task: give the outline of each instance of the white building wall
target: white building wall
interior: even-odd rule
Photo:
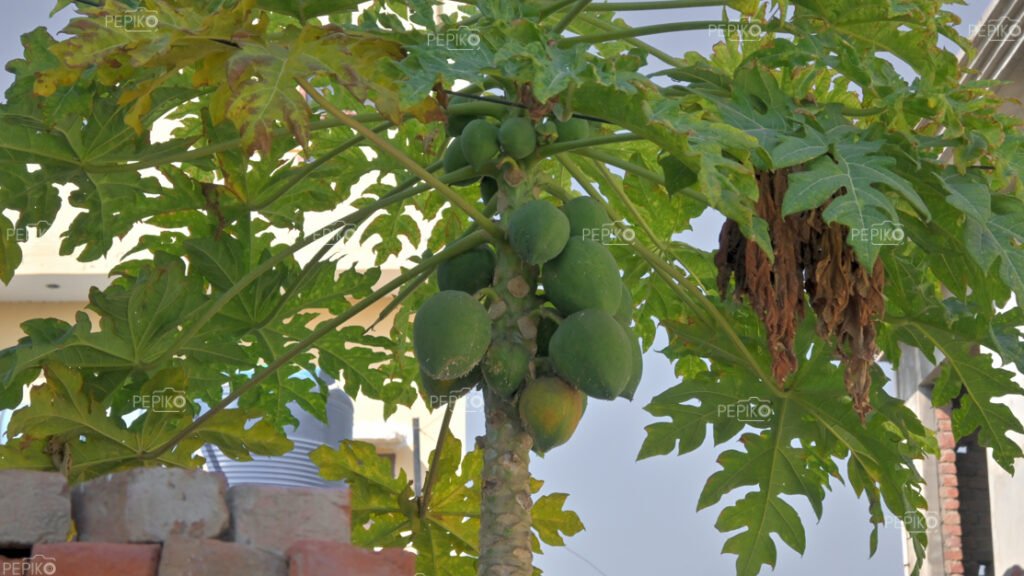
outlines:
[[[1011,476],[994,461],[988,450],[988,476],[992,521],[993,557],[996,576],[1008,573],[1015,565],[1024,568],[1024,458],[1018,458],[1015,462],[1015,475]],[[1018,419],[1024,422],[1024,398],[1018,396],[1013,398],[1004,398],[1003,402],[1009,405]],[[1024,447],[1024,436],[1016,434],[1017,443]],[[1019,374],[1018,381],[1024,380]]]

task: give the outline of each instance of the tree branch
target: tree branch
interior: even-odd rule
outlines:
[[[381,151],[389,155],[411,172],[430,185],[440,194],[474,220],[496,241],[502,241],[504,237],[502,229],[479,211],[476,207],[388,141],[336,107],[317,90],[305,78],[297,78],[296,82],[325,110],[344,124],[362,135]]]
[[[712,327],[723,331],[738,349],[755,373],[765,384],[775,381],[765,371],[727,320],[708,298],[706,293],[692,282],[697,278],[691,273],[681,274],[679,269],[669,264],[634,238],[631,240],[623,238],[638,254],[654,268],[656,272],[682,300],[686,301],[698,313],[703,309],[702,320]],[[578,166],[570,160],[560,157],[566,167],[582,185],[585,178]],[[619,215],[598,196],[594,199],[601,202],[613,218],[620,219]],[[609,186],[614,189],[614,185],[609,182]],[[772,385],[773,391],[778,389]]]
[[[246,274],[234,285],[223,293],[213,302],[206,306],[201,316],[180,334],[174,343],[157,361],[147,364],[145,368],[156,366],[166,361],[187,342],[196,336],[205,325],[236,296],[265,273],[284,260],[309,245],[323,238],[321,234],[317,233],[300,240],[274,255]],[[320,231],[334,229],[338,230],[327,241],[328,246],[350,226],[360,223],[377,211],[399,201],[406,199],[430,188],[426,186],[406,187],[411,181],[407,181],[393,189],[389,194],[366,206],[321,228]],[[443,180],[456,181],[470,175],[471,169],[464,168],[450,174],[444,175]]]
[[[335,243],[339,235],[357,224],[356,222],[349,222],[345,218],[340,229],[331,236],[328,240],[309,261],[275,307],[256,327],[264,326],[273,320],[285,306],[287,302],[304,283],[312,272],[316,263],[320,262]],[[410,189],[420,179],[411,177],[392,190],[384,199]],[[441,167],[443,161],[437,161],[426,168],[432,172]],[[319,232],[314,237],[323,236]],[[360,224],[366,218],[358,220]],[[421,190],[426,190],[425,185]]]
[[[342,314],[320,324],[305,338],[292,346],[257,374],[248,382],[231,393],[218,404],[195,420],[157,448],[137,454],[139,459],[146,460],[155,458],[172,448],[236,400],[314,344],[319,339],[347,322],[381,298],[398,288],[430,267],[470,250],[485,241],[485,233],[480,230],[453,243],[440,253],[425,260],[418,265],[404,272],[354,305]]]
[[[592,137],[565,142],[557,142],[542,147],[538,149],[539,157],[546,157],[583,148],[609,144],[613,144],[641,140],[641,137],[631,133],[623,133]]]
[[[591,2],[591,0],[578,0],[553,28],[552,33],[559,34],[568,28],[571,23]]]
[[[278,189],[274,191],[268,199],[252,208],[257,211],[263,210],[282,196],[308,176],[334,158],[362,142],[366,138],[358,135],[349,139],[295,171]],[[390,122],[385,122],[371,129],[378,133],[386,130],[394,125]]]
[[[181,152],[164,152],[151,156],[144,156],[137,162],[127,164],[123,163],[113,163],[82,166],[87,172],[100,173],[134,171],[179,162],[185,162],[201,159],[216,153],[230,150],[240,147],[242,143],[242,137],[226,140],[200,148]],[[309,131],[314,131],[342,126],[342,123],[332,119],[312,121],[309,126]],[[381,115],[377,113],[366,113],[353,116],[363,121],[381,120]],[[279,128],[272,131],[274,137],[291,135],[290,129],[285,128]],[[186,140],[196,141],[199,137],[194,137]]]
[[[586,7],[584,11],[591,12],[609,12],[632,11],[703,7],[709,7],[724,6],[728,3],[723,0],[655,0],[651,1],[627,2],[618,2],[596,3]]]
[[[423,493],[420,499],[419,508],[419,514],[420,518],[424,518],[429,510],[430,501],[434,485],[437,480],[436,469],[440,466],[441,455],[449,429],[454,409],[454,401],[450,399],[446,407],[444,416],[441,424],[441,428],[425,481]]]
[[[602,33],[583,35],[565,38],[557,41],[557,45],[562,48],[578,44],[593,44],[613,40],[632,38],[639,36],[659,34],[682,31],[690,31],[708,29],[713,26],[726,26],[729,22],[721,20],[713,21],[698,21],[671,23],[624,29]]]

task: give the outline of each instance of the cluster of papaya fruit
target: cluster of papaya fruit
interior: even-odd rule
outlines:
[[[578,197],[557,208],[545,199],[530,200],[509,215],[508,239],[516,253],[526,262],[541,266],[540,279],[543,288],[536,342],[536,354],[551,373],[553,382],[545,382],[543,394],[553,402],[562,397],[567,405],[580,404],[585,407],[586,397],[609,400],[621,397],[632,399],[642,376],[642,351],[639,340],[631,329],[633,304],[630,292],[621,279],[617,262],[605,245],[587,238],[586,230],[600,230],[610,223],[604,208],[590,197]],[[524,423],[541,449],[546,450],[566,442],[576,426],[558,427],[564,417],[556,412],[539,416],[527,411],[523,416]],[[525,406],[520,398],[520,410]]]
[[[436,404],[453,400],[479,384],[507,401],[516,402],[523,427],[533,436],[533,449],[541,454],[568,441],[582,417],[589,397],[610,400],[620,397],[632,399],[642,376],[642,352],[639,340],[632,330],[632,298],[621,278],[617,261],[605,245],[589,239],[588,230],[599,230],[611,223],[603,206],[587,196],[572,199],[560,207],[545,199],[524,199],[501,216],[511,254],[534,272],[530,283],[517,288],[531,305],[520,313],[531,318],[528,330],[519,322],[497,325],[493,300],[489,310],[480,300],[501,298],[495,289],[497,258],[494,249],[486,243],[439,264],[436,277],[439,292],[427,299],[417,311],[413,333],[414,351],[420,365],[423,392]],[[469,120],[451,146],[459,145],[468,162],[488,162],[501,153],[514,156],[532,153],[537,137],[532,121],[514,116],[496,126],[481,118]]]
[[[448,119],[447,130],[452,139],[443,156],[443,166],[445,173],[451,173],[470,165],[478,173],[483,172],[499,155],[503,154],[516,160],[523,160],[534,154],[539,144],[556,141],[563,142],[585,139],[589,136],[590,125],[585,119],[571,118],[563,122],[552,120],[537,127],[529,118],[518,116],[508,116],[499,123],[493,118],[486,116],[452,114]],[[487,203],[497,190],[497,182],[491,176],[483,176],[480,183],[482,199]],[[478,174],[454,183],[454,185],[465,186],[473,184],[482,177]],[[454,97],[452,104],[472,102],[461,97]]]

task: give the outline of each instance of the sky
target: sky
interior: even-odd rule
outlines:
[[[597,576],[674,575],[731,576],[735,557],[719,553],[726,538],[713,527],[718,514],[735,497],[707,510],[696,512],[696,500],[707,478],[716,470],[715,457],[729,445],[714,448],[710,442],[684,457],[666,456],[635,462],[644,436],[644,427],[655,420],[642,408],[659,392],[677,383],[670,364],[655,351],[645,355],[644,379],[634,401],[592,401],[571,442],[530,463],[534,476],[545,481],[544,492],[569,492],[567,507],[577,511],[588,529],[567,541],[565,548],[550,548],[534,562],[550,576]],[[818,523],[804,499],[792,499],[803,518],[808,541],[803,558],[780,543],[776,574],[784,576],[862,576],[902,576],[901,531],[894,525],[880,529],[879,548],[873,559],[868,557],[869,522],[866,501],[858,500],[847,486],[836,484],[825,500],[823,517]],[[70,8],[51,19],[48,14],[55,2],[43,0],[5,0],[18,8],[5,11],[0,27],[0,62],[21,57],[20,35],[44,24],[55,35],[68,19]],[[648,43],[677,56],[689,51],[708,53],[716,39],[703,32],[685,32],[646,37]],[[719,19],[720,8],[622,13],[623,18],[635,26],[687,19],[698,20]],[[715,248],[721,220],[713,215],[698,219],[682,239],[704,249]],[[979,18],[990,0],[967,0],[966,4],[948,8],[962,17],[961,33],[966,35]],[[483,433],[482,415],[471,412],[468,424],[470,438]],[[0,90],[5,90],[12,79],[4,70],[0,74]],[[665,345],[661,335],[654,349]],[[761,576],[771,573],[766,567]]]

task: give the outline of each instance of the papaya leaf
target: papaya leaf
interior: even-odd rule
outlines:
[[[777,550],[773,535],[800,553],[807,542],[798,514],[782,496],[803,495],[819,517],[831,478],[843,479],[835,462],[850,457],[850,482],[858,493],[868,493],[874,523],[883,523],[882,502],[899,518],[910,519],[924,500],[920,493],[923,482],[912,461],[936,449],[935,443],[909,410],[881,390],[882,379],[876,377],[871,400],[878,409],[869,416],[866,426],[860,423],[843,385],[843,369],[833,364],[831,349],[813,344],[813,323],[804,321],[797,336],[798,357],[806,358],[787,382],[787,392],[784,396],[740,371],[728,344],[715,340],[693,341],[688,324],[667,324],[671,343],[665,354],[678,359],[677,372],[684,376],[683,382],[656,397],[646,409],[654,415],[671,417],[672,422],[658,422],[650,426],[640,457],[669,452],[678,445],[680,452],[691,451],[703,443],[708,425],[714,428],[716,444],[730,438],[748,426],[760,431],[745,433],[740,439],[741,449],[726,449],[717,459],[721,469],[710,477],[698,499],[698,510],[718,504],[725,496],[752,486],[756,490],[721,510],[716,527],[725,532],[737,531],[724,545],[723,552],[737,554],[737,574],[756,575],[763,565],[775,566]],[[689,356],[709,358],[712,364],[682,362]],[[764,354],[764,343],[752,346],[756,355]],[[908,445],[908,452],[892,443],[898,440]]]
[[[980,444],[992,448],[993,459],[1008,471],[1014,470],[1014,460],[1024,455],[1020,446],[1007,434],[1011,432],[1024,433],[1024,427],[1007,405],[993,401],[1002,396],[1024,393],[1020,385],[1013,381],[1011,372],[993,366],[993,359],[987,355],[976,353],[975,346],[978,341],[997,346],[987,340],[978,325],[983,323],[965,319],[950,323],[943,318],[940,311],[933,309],[894,320],[897,331],[904,340],[913,344],[936,363],[941,358],[942,370],[933,390],[933,403],[941,407],[956,399],[958,405],[952,413],[953,431],[956,438],[963,438],[977,431]]]
[[[739,224],[745,236],[754,240],[768,253],[772,253],[765,223],[754,214],[754,202],[757,197],[757,190],[750,170],[746,166],[724,158],[723,151],[741,157],[748,156],[754,140],[737,129],[724,124],[709,122],[682,110],[676,102],[651,94],[652,88],[643,85],[624,88],[588,84],[574,90],[574,105],[580,111],[605,117],[619,125],[656,143],[690,169],[697,177],[697,191],[706,197],[708,204]]]
[[[6,216],[0,215],[0,280],[5,284],[9,284],[22,260],[22,252],[17,240],[17,231],[12,223]]]
[[[783,216],[817,208],[832,199],[822,216],[827,223],[837,222],[850,228],[847,239],[864,266],[872,267],[883,243],[894,243],[872,235],[878,233],[893,233],[899,227],[899,218],[893,203],[883,192],[879,185],[886,186],[900,193],[915,205],[923,209],[927,218],[927,209],[908,181],[889,170],[894,161],[881,153],[882,142],[860,142],[836,145],[835,158],[821,157],[808,164],[806,170],[793,174],[790,178],[790,185],[783,202]]]
[[[412,527],[411,518],[415,512],[415,503],[411,485],[402,470],[398,470],[397,478],[391,461],[377,454],[376,449],[372,444],[358,441],[343,441],[336,450],[324,445],[311,452],[310,458],[320,469],[321,476],[330,481],[345,480],[350,488],[353,543],[366,547],[383,546],[405,547],[409,538],[400,534]]]
[[[698,449],[704,442],[709,424],[713,426],[715,445],[720,444],[736,436],[745,424],[734,417],[736,408],[749,398],[756,395],[758,389],[743,385],[750,380],[739,378],[715,378],[709,371],[687,376],[686,383],[675,386],[657,395],[645,409],[653,416],[670,418],[671,422],[656,422],[645,426],[647,434],[637,458],[642,459],[657,455],[668,454],[678,447],[679,455]],[[687,403],[691,399],[699,400],[699,406]]]
[[[1024,253],[1021,249],[1021,242],[1024,238],[1024,227],[1021,223],[1019,213],[996,214],[983,221],[969,217],[964,230],[965,241],[971,254],[982,269],[987,272],[995,261],[999,261],[998,273],[1003,282],[1020,297],[1024,294]]]
[[[129,429],[121,419],[109,419],[104,410],[89,397],[81,373],[54,361],[44,364],[45,383],[30,389],[30,404],[17,410],[12,414],[8,429],[10,448],[3,458],[12,465],[27,462],[43,463],[39,450],[50,456],[54,468],[62,470],[73,481],[81,481],[134,465],[143,464],[135,457],[148,447],[166,441],[174,431],[173,424],[179,416],[158,413],[152,405],[145,406],[147,412],[143,417],[151,420],[152,425],[144,425]],[[179,372],[163,372],[148,386],[149,390],[171,394],[181,389],[183,374]],[[165,455],[155,462],[194,468],[200,463],[190,451]],[[15,450],[21,451],[21,455],[10,454]]]
[[[534,530],[539,538],[545,543],[552,546],[565,546],[564,537],[570,537],[584,530],[584,526],[578,515],[574,511],[564,510],[565,503],[569,495],[564,493],[552,493],[540,497],[534,504],[531,510]]]
[[[351,12],[356,9],[359,3],[357,0],[258,0],[257,5],[263,9],[293,16],[301,21],[322,16]]]
[[[262,419],[252,424],[254,413],[242,410],[229,409],[218,413],[209,420],[190,437],[180,444],[175,452],[184,453],[194,446],[196,450],[203,444],[215,444],[227,457],[240,461],[251,461],[253,453],[266,456],[280,456],[294,449],[294,444],[278,426],[272,425],[267,419]]]
[[[865,54],[890,53],[908,64],[927,81],[955,74],[956,56],[938,45],[938,29],[966,50],[969,45],[965,39],[948,26],[936,27],[936,21],[947,25],[955,16],[941,9],[941,4],[914,2],[893,3],[886,0],[872,0],[865,2],[854,0],[827,1],[823,0],[798,0],[792,3],[795,8],[794,19],[801,28],[823,32],[839,39]],[[821,30],[821,22],[828,22],[828,31]]]

